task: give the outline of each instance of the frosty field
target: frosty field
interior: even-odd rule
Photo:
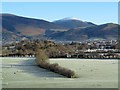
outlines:
[[[51,64],[52,63],[57,62],[61,66],[74,70],[76,74],[77,78],[67,78],[63,76],[38,67],[38,66],[35,65],[35,58],[21,58],[9,57],[5,57],[3,58],[2,59],[2,87],[5,88],[117,88],[118,86],[118,60],[98,59],[67,59],[63,58],[55,59],[50,59]]]

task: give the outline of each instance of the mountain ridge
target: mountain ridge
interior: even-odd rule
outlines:
[[[93,37],[98,38],[110,39],[115,39],[117,38],[118,28],[118,24],[110,23],[108,23],[100,25],[93,24],[92,22],[84,22],[80,20],[80,21],[76,19],[77,18],[72,18],[77,20],[72,22],[70,21],[71,24],[75,24],[73,22],[74,22],[78,23],[78,26],[72,27],[69,23],[67,28],[62,25],[58,25],[55,23],[39,19],[29,18],[19,16],[10,14],[1,14],[0,15],[2,15],[2,18],[0,18],[2,21],[2,25],[1,24],[0,26],[2,26],[3,41],[4,42],[9,42],[13,41],[20,40],[25,37],[29,39],[49,39],[47,38],[54,40],[73,41],[88,40],[86,39],[95,38]],[[80,22],[81,22],[83,23],[80,24]],[[69,20],[64,20],[67,21]],[[85,23],[85,27],[84,25]],[[79,22],[76,22],[77,21]]]
[[[57,33],[58,34],[54,34],[50,37],[52,37],[52,39],[60,40],[65,41],[63,40],[74,41],[75,40],[80,41],[85,39],[96,38],[111,39],[117,39],[118,37],[118,25],[116,24],[110,23],[106,23],[108,24],[105,24],[94,26],[84,28],[80,29],[82,28],[70,29],[69,31]]]

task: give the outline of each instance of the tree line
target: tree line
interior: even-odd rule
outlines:
[[[84,52],[86,51],[84,50],[91,49],[98,49],[98,48],[94,42],[92,46],[88,45],[88,43],[78,43],[74,42],[65,44],[58,44],[53,41],[46,40],[42,41],[44,40],[29,40],[25,39],[27,40],[22,40],[22,41],[17,43],[15,42],[11,43],[13,44],[9,44],[3,45],[2,51],[2,55],[5,56],[27,56],[25,55],[34,56],[32,55],[36,56],[36,54],[37,50],[41,50],[45,52],[46,55],[50,58],[64,58],[69,57],[73,58],[71,57],[78,58],[94,58],[95,55],[97,56],[95,58],[103,58],[105,57],[101,57],[101,55],[96,51],[97,52],[92,52],[88,54]],[[119,57],[118,56],[118,54],[113,52],[106,52],[108,53],[104,55],[108,56],[112,55],[116,56],[115,58]],[[116,44],[112,44],[110,48],[119,49],[120,44],[119,42],[116,46]],[[10,48],[13,46],[14,46],[14,48]],[[108,44],[110,44],[109,42]]]

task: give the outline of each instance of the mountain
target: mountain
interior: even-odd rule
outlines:
[[[81,28],[71,29],[68,31],[56,33],[51,36],[52,37],[51,39],[66,41],[80,41],[89,39],[96,38],[109,39],[107,40],[113,39],[117,39],[118,37],[118,25],[116,24],[111,23],[107,23],[107,24],[100,25],[90,26],[92,27]]]
[[[4,40],[8,41],[6,40],[10,41],[8,40],[12,39],[10,40],[19,39],[23,37],[29,37],[45,35],[46,31],[49,30],[53,30],[53,31],[57,30],[57,31],[66,29],[66,28],[55,24],[41,19],[36,19],[24,17],[14,15],[10,14],[0,14],[0,18],[1,16],[0,21],[2,18],[2,22],[3,38],[3,42]]]
[[[3,28],[9,31],[19,33],[23,35],[30,36],[34,35],[43,34],[45,33],[45,30],[50,29],[66,29],[60,26],[56,25],[53,23],[43,20],[39,19],[27,18],[13,15],[9,14],[2,14],[2,24]]]
[[[83,27],[81,28],[92,26],[96,25],[90,22],[84,22],[76,18],[64,18],[59,20],[54,21],[52,22],[60,26],[62,26],[70,29],[72,28],[76,28]]]
[[[2,34],[3,43],[14,41],[18,41],[24,39],[22,38],[33,39],[40,39],[44,40],[49,39],[60,41],[80,41],[89,39],[94,38],[112,39],[117,39],[118,35],[118,26],[117,24],[109,23],[101,25],[96,25],[91,22],[85,22],[78,20],[80,19],[74,18],[65,18],[61,20],[53,22],[46,21],[46,20],[30,18],[18,16],[10,14],[0,14],[0,20],[2,20],[2,24],[0,24],[0,27],[2,27],[2,32],[0,32],[0,34]],[[62,25],[58,25],[57,22],[62,22]],[[63,23],[64,21],[64,25]]]

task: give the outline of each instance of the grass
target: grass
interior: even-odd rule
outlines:
[[[57,63],[61,66],[65,67],[66,68],[70,68],[70,69],[75,71],[76,75],[76,77],[74,78],[67,78],[63,76],[44,69],[40,68],[36,66],[34,58],[11,58],[7,57],[6,59],[4,56],[3,60],[3,64],[2,67],[3,71],[2,76],[3,74],[3,88],[43,88],[117,88],[118,86],[118,60],[104,60],[86,59],[61,59],[63,58],[57,59],[50,59],[50,62],[53,63]]]

